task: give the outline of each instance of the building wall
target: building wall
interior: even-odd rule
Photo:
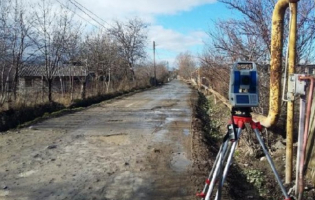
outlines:
[[[47,81],[42,79],[42,77],[20,77],[19,80],[19,93],[32,92],[36,93],[39,92],[43,92],[41,91],[47,92],[48,90],[48,86]],[[61,93],[62,91],[63,88],[63,92],[70,92],[71,88],[71,82],[70,77],[57,77],[53,79],[52,87],[52,91],[55,92]],[[74,87],[77,87],[81,85],[81,82],[79,77],[73,77],[74,85]],[[91,84],[91,79],[87,79],[87,86],[88,88]]]

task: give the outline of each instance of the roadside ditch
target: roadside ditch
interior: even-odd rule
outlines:
[[[279,199],[283,198],[282,194],[268,163],[253,133],[250,128],[245,128],[242,132],[239,144],[233,157],[234,161],[229,170],[223,193],[223,199],[238,199],[242,200],[247,199],[266,200]],[[227,129],[228,122],[230,118],[230,110],[222,103],[216,101],[214,96],[210,95],[205,96],[202,92],[198,92],[198,100],[194,110],[195,119],[193,123],[194,128],[199,130],[198,136],[206,146],[207,150],[208,162],[199,170],[204,170],[204,179],[198,182],[200,190],[203,188],[205,179],[207,178],[219,149]],[[268,134],[267,130],[263,130],[262,135],[264,139],[268,141],[268,146],[277,169],[281,177],[284,177],[285,155],[285,145],[276,144],[277,141],[282,141],[280,136],[272,135],[272,137]],[[293,185],[286,185],[288,191]]]

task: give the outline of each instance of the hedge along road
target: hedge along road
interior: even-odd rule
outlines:
[[[81,199],[132,200],[143,199],[147,200],[182,199],[195,199],[196,185],[196,176],[194,176],[192,167],[194,162],[193,155],[191,122],[192,110],[190,103],[193,91],[185,83],[175,80],[162,87],[96,105],[82,111],[56,118],[50,119],[27,128],[7,132],[1,136],[0,145],[0,199],[46,200],[55,199]]]

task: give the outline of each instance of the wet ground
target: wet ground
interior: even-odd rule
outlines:
[[[195,199],[196,179],[193,175],[194,154],[194,146],[200,146],[193,141],[191,100],[193,91],[185,84],[175,80],[162,87],[123,98],[101,103],[82,111],[56,118],[50,119],[30,127],[14,131],[10,131],[0,136],[0,199],[10,200],[15,199],[31,200],[76,199],[134,200]]]

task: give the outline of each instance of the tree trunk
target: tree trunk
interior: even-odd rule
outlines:
[[[44,101],[44,92],[45,88],[44,83],[44,78],[42,75],[41,80],[41,97],[43,103]]]
[[[109,78],[106,90],[107,94],[109,91],[109,89],[111,81],[111,70],[109,67]]]
[[[52,102],[52,79],[48,79],[48,98],[49,102]]]
[[[5,76],[4,73],[5,75],[4,71],[5,73],[4,66],[1,73],[1,94],[3,97],[4,93],[4,85],[5,81],[3,80],[5,80]]]
[[[81,99],[85,99],[86,97],[86,80],[84,80],[81,85]]]
[[[1,96],[0,105],[2,106],[4,103],[6,98],[5,87],[5,78],[4,67],[1,74]]]
[[[100,80],[101,80],[99,75],[98,77],[97,75],[96,80],[96,90],[97,96],[100,96],[101,94],[101,89],[102,91]]]
[[[71,92],[71,98],[70,96],[71,99],[71,103],[73,101],[74,87],[74,77],[72,76],[70,76]]]
[[[59,77],[60,82],[60,86],[62,97],[63,99],[64,95],[64,89],[62,77]]]
[[[109,80],[107,83],[105,81],[106,87],[106,93],[108,93],[109,92],[110,82]]]
[[[15,74],[13,87],[14,101],[18,100],[17,99],[17,91],[19,79],[18,76],[19,71],[19,67],[16,67],[16,71]]]

